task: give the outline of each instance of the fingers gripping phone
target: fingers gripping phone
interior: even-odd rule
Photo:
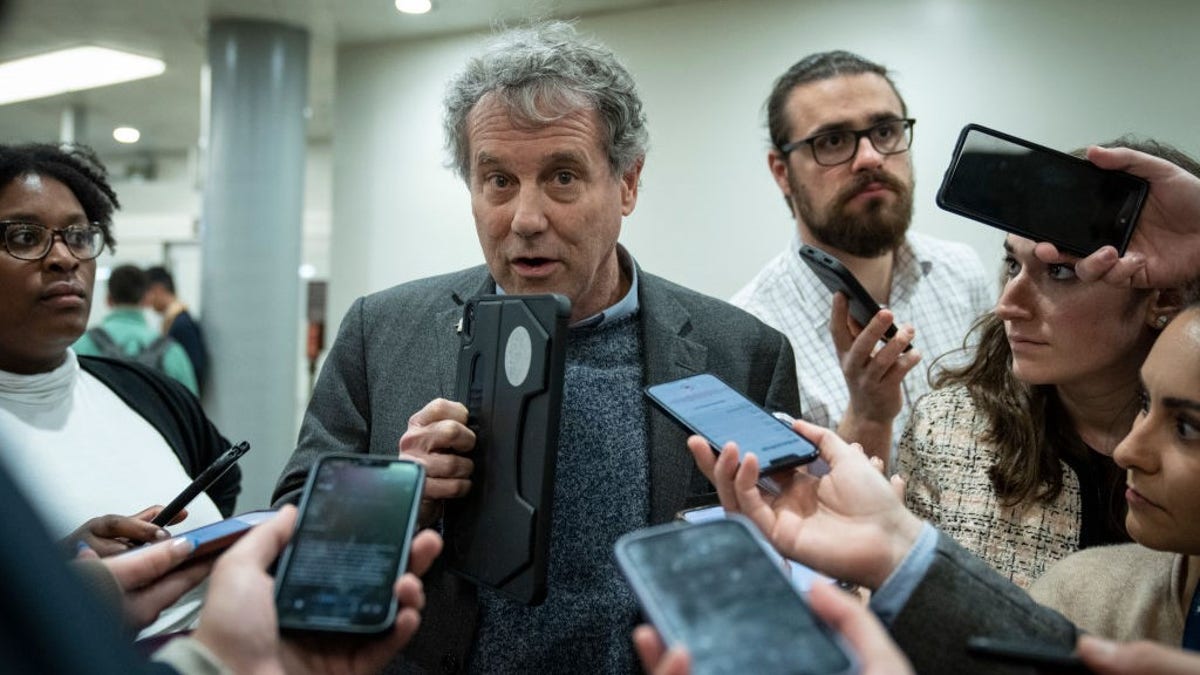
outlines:
[[[878,304],[848,269],[837,259],[824,251],[808,245],[802,245],[799,254],[801,258],[818,277],[824,286],[832,293],[840,292],[847,298],[850,315],[860,326],[866,326],[881,309]],[[894,337],[898,328],[892,323],[885,331],[882,341],[886,341]],[[912,348],[910,344],[905,347],[906,352]]]
[[[1125,172],[1102,169],[1083,159],[975,124],[967,124],[962,131],[935,201],[941,208],[1036,241],[1047,241],[1070,253],[1085,256],[1106,245],[1112,245],[1123,255],[1148,192],[1148,182]]]
[[[192,542],[194,548],[188,557],[194,559],[218,553],[229,547],[255,526],[275,516],[277,512],[273,510],[257,510],[238,515],[201,527],[174,535],[171,539],[185,539]]]
[[[282,555],[276,576],[276,604],[280,628],[345,633],[377,633],[391,628],[398,608],[393,590],[397,578],[407,566],[408,555],[424,479],[424,467],[414,462],[383,457],[332,454],[322,457],[311,470],[302,495],[296,529]]]
[[[243,441],[231,447],[203,471],[178,495],[169,503],[152,519],[151,523],[159,527],[165,527],[201,492],[208,489],[244,455],[250,450],[249,442]]]
[[[617,561],[645,612],[668,646],[682,644],[689,652],[694,675],[803,673],[817,675],[856,672],[855,661],[836,635],[811,610],[770,553],[770,546],[742,516],[736,516],[694,524],[673,523],[630,533],[620,538],[614,547]]]
[[[717,453],[729,441],[737,442],[741,454],[752,452],[758,458],[763,474],[792,467],[816,460],[820,452],[812,443],[714,375],[705,373],[647,387],[645,393],[655,405],[692,432],[702,436]]]

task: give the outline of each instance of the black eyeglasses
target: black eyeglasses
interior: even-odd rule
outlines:
[[[907,151],[911,145],[914,118],[889,120],[861,130],[841,130],[819,133],[804,139],[787,143],[778,148],[781,153],[787,155],[802,145],[808,145],[817,164],[824,166],[834,166],[851,161],[856,155],[861,138],[867,137],[875,150],[883,155],[899,154]]]
[[[16,221],[2,221],[0,225],[3,230],[3,244],[8,253],[17,259],[29,261],[38,261],[46,257],[52,248],[56,237],[61,238],[72,255],[79,260],[84,261],[95,259],[103,251],[104,245],[103,229],[97,222],[81,225],[72,225],[62,229],[54,230],[37,223]]]

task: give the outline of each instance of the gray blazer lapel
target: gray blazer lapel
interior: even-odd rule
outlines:
[[[661,280],[639,270],[640,304],[644,344],[644,384],[648,386],[704,372],[707,367],[707,347],[682,336],[690,324],[689,312],[676,301]],[[686,446],[687,435],[677,424],[646,401],[649,411],[650,523],[666,522],[685,503],[690,483],[698,471]]]

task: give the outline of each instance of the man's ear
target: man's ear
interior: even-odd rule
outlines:
[[[622,211],[622,216],[629,216],[635,208],[638,195],[638,190],[640,186],[640,174],[644,165],[644,157],[639,157],[630,168],[625,171],[620,177],[621,189]]]
[[[771,173],[782,193],[786,204],[794,215],[796,211],[794,205],[792,192],[788,174],[789,170],[787,156],[776,149],[772,149],[768,151],[768,166]]]

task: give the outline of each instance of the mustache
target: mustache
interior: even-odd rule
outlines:
[[[894,176],[882,170],[872,170],[855,175],[853,182],[839,193],[837,200],[839,206],[844,205],[865,189],[869,184],[878,183],[883,185],[900,195],[907,193],[907,186]]]

